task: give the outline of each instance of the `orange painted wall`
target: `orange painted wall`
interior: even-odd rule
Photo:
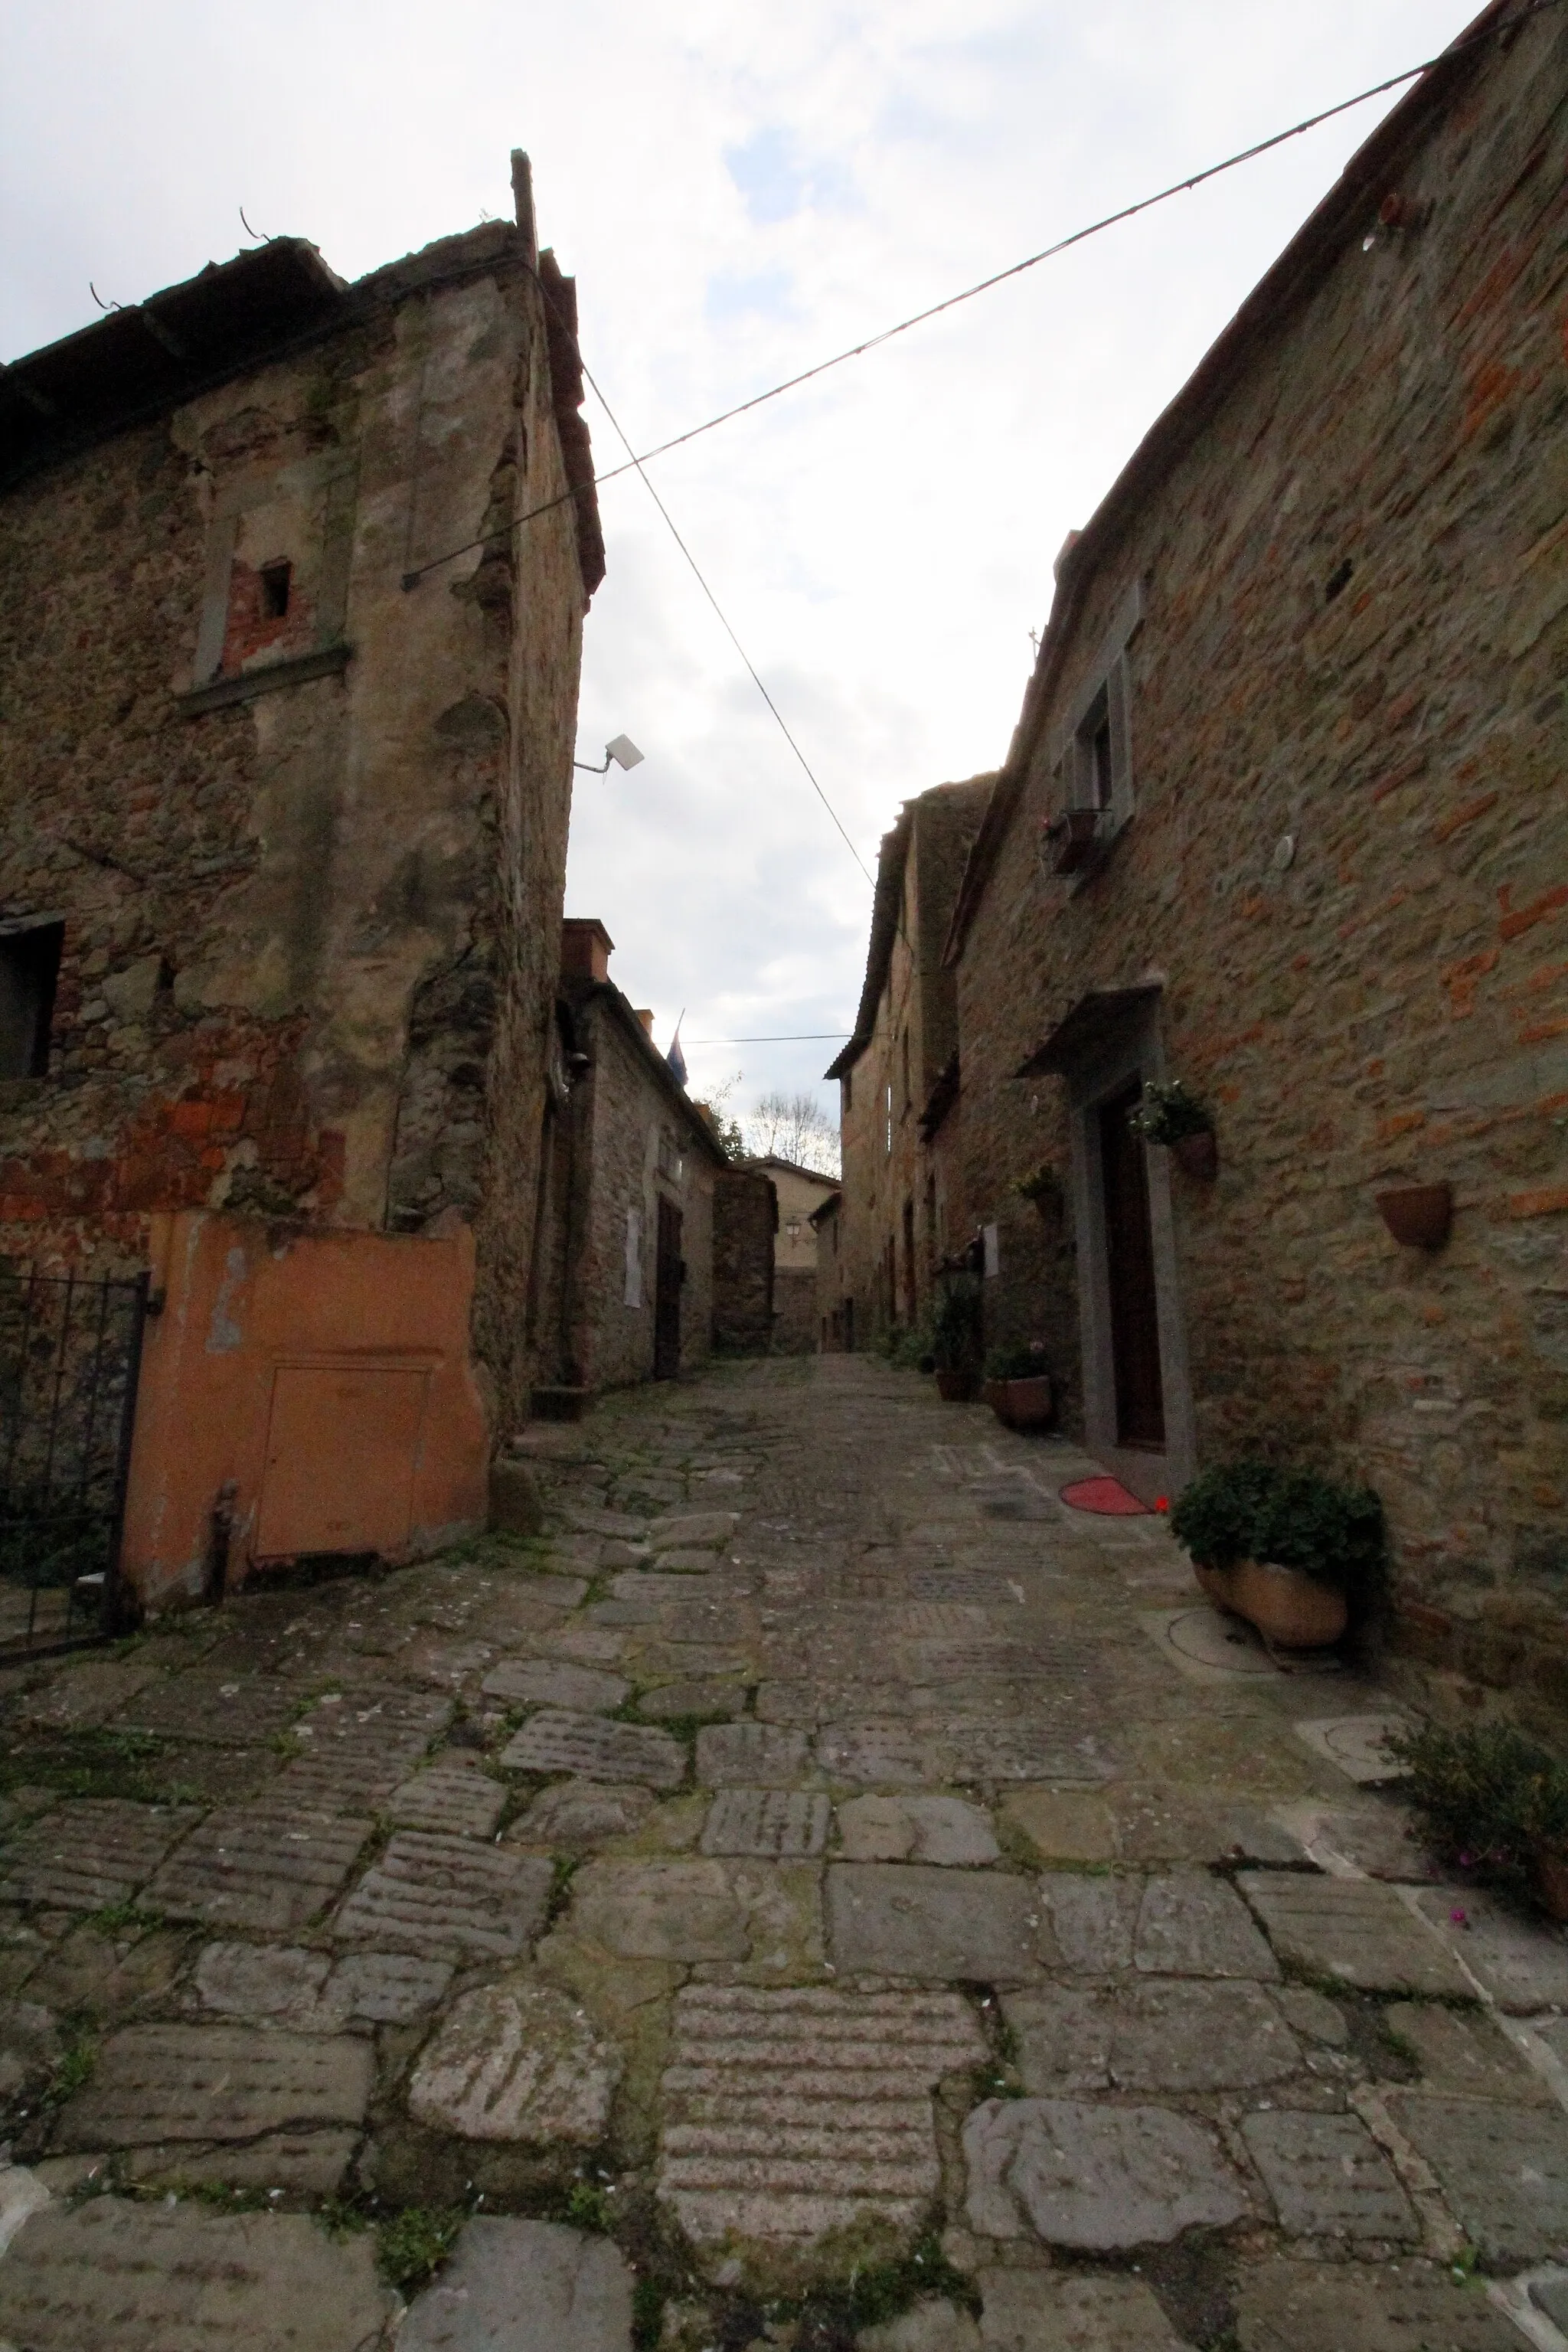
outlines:
[[[489,1433],[468,1346],[474,1280],[474,1236],[466,1227],[442,1239],[350,1231],[303,1233],[258,1221],[194,1212],[153,1219],[152,1264],[164,1307],[147,1323],[128,1500],[123,1570],[144,1603],[156,1607],[204,1588],[215,1503],[232,1481],[234,1522],[227,1575],[232,1585],[260,1563],[308,1552],[374,1551],[395,1559],[484,1526]]]

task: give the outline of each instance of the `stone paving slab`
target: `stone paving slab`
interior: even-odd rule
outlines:
[[[1282,1960],[1318,1977],[1338,1979],[1364,1991],[1403,1990],[1436,1997],[1472,1997],[1473,1986],[1436,1937],[1414,1918],[1394,1889],[1379,1883],[1334,1880],[1295,1874],[1243,1873],[1237,1882]]]
[[[203,1948],[195,1970],[195,1989],[204,2007],[212,2011],[284,2026],[294,2032],[341,2032],[353,2020],[378,2023],[407,2023],[426,2013],[441,2000],[453,1979],[451,1965],[399,1954],[374,1953],[351,1955],[333,1963],[330,1954],[302,1948],[216,1941]]]
[[[923,1979],[1019,1983],[1041,1976],[1041,1902],[1033,1880],[995,1873],[982,1876],[958,1875],[947,1869],[909,1864],[831,1864],[826,1887],[829,1943],[839,1971],[877,1972]]]
[[[642,1693],[638,1701],[638,1711],[646,1717],[657,1721],[683,1717],[710,1717],[721,1716],[734,1717],[743,1713],[747,1700],[744,1684],[718,1680],[689,1680],[665,1684]]]
[[[646,1788],[572,1781],[542,1790],[524,1813],[505,1833],[505,1842],[544,1846],[589,1847],[635,1834],[656,1802],[651,1791]]]
[[[195,1670],[146,1685],[119,1713],[116,1727],[155,1733],[186,1741],[251,1747],[291,1728],[312,1696],[308,1685]]]
[[[698,1732],[696,1745],[696,1779],[700,1786],[716,1789],[728,1787],[789,1788],[805,1777],[809,1769],[808,1743],[805,1732],[764,1723],[745,1721],[705,1727]]]
[[[574,1881],[569,1923],[576,1933],[620,1958],[694,1961],[737,1961],[750,1956],[751,1937],[745,1914],[721,1863],[716,1859],[647,1862],[600,1859],[585,1864]]]
[[[1537,2108],[1413,2091],[1388,2094],[1387,2105],[1399,2130],[1431,2167],[1463,2231],[1492,2266],[1510,2269],[1559,2255],[1568,2240],[1568,2120],[1560,2109]]]
[[[1279,1980],[1279,1966],[1240,1899],[1224,1881],[1196,1874],[1149,1879],[1140,1908],[1134,1944],[1134,1967],[1141,1971],[1163,1976],[1230,1978]]]
[[[1046,1948],[1055,1965],[1071,1975],[1095,1977],[1114,1975],[1131,1969],[1138,1920],[1143,1896],[1143,1882],[1138,1878],[1081,1875],[1074,1873],[1047,1873],[1038,1882],[1039,1895],[1049,1927]]]
[[[873,2220],[908,2229],[918,2220],[940,2179],[931,2092],[944,2076],[965,2072],[982,2060],[985,2046],[973,2010],[952,1992],[854,1994],[824,1990],[770,1990],[701,1986],[688,1988],[677,2000],[672,2063],[665,2075],[659,2191],[694,2241],[805,2242]]]
[[[825,1851],[831,1803],[825,1793],[778,1789],[729,1787],[721,1790],[708,1811],[700,1843],[703,1854],[782,1858],[815,1856]]]
[[[1078,1732],[1077,1726],[1058,1731],[1025,1723],[1001,1721],[994,1723],[956,1724],[943,1731],[939,1745],[945,1769],[938,1776],[958,1781],[1040,1781],[1097,1785],[1112,1778],[1116,1768],[1101,1739]]]
[[[1387,2029],[1413,2050],[1420,2065],[1423,2086],[1454,2094],[1517,2104],[1550,2105],[1553,2100],[1550,2086],[1530,2068],[1508,2037],[1484,2011],[1466,2012],[1433,2003],[1394,2003],[1383,2011]]]
[[[1302,2069],[1300,2048],[1271,1997],[1254,1983],[1143,1982],[1116,1991],[1058,1986],[1006,1993],[1003,1998],[1004,2013],[1019,2038],[1019,2077],[1031,2095],[1048,2096],[1110,2089],[1175,2093],[1260,2088],[1284,2080]]]
[[[984,2305],[977,2338],[983,2352],[1187,2352],[1149,2288],[1138,2280],[1028,2270],[984,2270],[977,2277]]]
[[[668,1734],[656,1727],[608,1722],[595,1715],[548,1708],[530,1717],[503,1751],[500,1760],[504,1769],[566,1774],[587,1780],[639,1783],[664,1790],[678,1788],[686,1774],[686,1752]]]
[[[68,1660],[40,1686],[15,1694],[5,1706],[5,1720],[18,1728],[32,1731],[72,1732],[97,1727],[161,1675],[160,1666],[143,1654],[119,1659],[82,1658]]]
[[[1307,1747],[1348,1778],[1363,1785],[1379,1785],[1407,1777],[1409,1768],[1396,1762],[1386,1754],[1384,1744],[1391,1734],[1407,1732],[1414,1727],[1408,1716],[1392,1711],[1322,1717],[1298,1721],[1293,1728]]]
[[[501,1846],[413,1831],[395,1833],[382,1856],[343,1903],[332,1926],[339,1940],[458,1963],[468,1960],[517,1958],[542,1924],[552,1874],[548,1861]]]
[[[1412,2243],[1420,2240],[1420,2227],[1390,2163],[1358,2116],[1352,2115],[1275,2111],[1247,2116],[1240,2129],[1273,2200],[1282,2227],[1291,2236]]]
[[[90,2082],[60,2111],[54,2144],[60,2148],[155,2148],[163,2151],[159,2170],[178,2171],[180,2143],[248,2143],[285,2130],[300,2140],[335,2126],[326,2188],[335,2187],[363,2117],[374,2076],[374,2051],[362,2038],[294,2034],[233,2025],[152,2024],[127,2028],[101,2044]],[[320,2178],[308,2143],[302,2149],[315,2186]]]
[[[147,1905],[174,1918],[287,1935],[310,1919],[339,1895],[373,1826],[369,1820],[307,1812],[271,1800],[213,1811],[163,1865],[146,1888]]]
[[[413,2303],[397,2336],[398,2352],[631,2352],[633,2277],[613,2242],[555,2224],[520,2219],[479,2216],[467,2223],[451,2263]]]
[[[717,1510],[704,1513],[670,1514],[654,1520],[647,1528],[647,1540],[654,1555],[679,1549],[721,1549],[729,1543],[739,1522],[740,1515],[732,1511]]]
[[[1482,1890],[1437,1888],[1418,1896],[1419,1910],[1435,1925],[1443,1942],[1505,2012],[1525,2016],[1552,2008],[1568,2008],[1568,1937],[1562,1929],[1523,1917]],[[1462,1926],[1452,1917],[1456,1909],[1463,1915]]]
[[[618,2051],[596,2035],[580,2005],[552,1986],[516,1978],[465,1995],[451,2009],[421,2055],[409,2089],[409,2113],[421,2124],[469,2139],[593,2146],[604,2137],[622,2063]]]
[[[0,2338],[38,2352],[371,2352],[390,2330],[398,2300],[376,2277],[374,2244],[367,2234],[331,2239],[307,2215],[216,2215],[191,2203],[170,2208],[100,2196],[73,2208],[54,2204],[28,2221],[0,2267]]]
[[[492,1835],[507,1801],[507,1790],[479,1769],[444,1762],[417,1773],[392,1792],[384,1808],[389,1818],[403,1826],[484,1839]]]
[[[640,1543],[647,1538],[648,1522],[643,1517],[599,1507],[568,1507],[564,1513],[567,1525],[580,1533]]]
[[[587,1665],[543,1660],[507,1659],[484,1676],[481,1688],[486,1696],[525,1706],[548,1706],[595,1713],[612,1713],[628,1696],[631,1686],[626,1679]]]
[[[1444,2268],[1406,2259],[1394,2266],[1279,2261],[1242,2271],[1237,2289],[1237,2331],[1242,2352],[1521,2352],[1524,2341],[1489,2304],[1480,2281],[1458,2282]]]
[[[10,1838],[0,1873],[0,1901],[44,1905],[56,1909],[91,1912],[129,1901],[153,1878],[159,1865],[201,1818],[198,1808],[150,1806],[115,1799],[65,1801]]]
[[[1000,1858],[987,1811],[963,1800],[941,1795],[907,1794],[897,1796],[867,1795],[848,1801],[837,1808],[838,1836],[846,1861],[905,1861],[951,1866],[985,1866]]]
[[[834,1780],[889,1785],[918,1785],[934,1777],[927,1771],[921,1746],[905,1725],[895,1719],[869,1719],[829,1724],[818,1732],[814,1746],[818,1767]]]
[[[1059,2099],[991,2100],[973,2110],[963,2129],[970,2225],[980,2235],[1006,2240],[1033,2232],[1051,2245],[1104,2252],[1171,2241],[1191,2227],[1227,2225],[1247,2211],[1247,2199],[1212,2130],[1186,2116],[1161,2107],[1107,2107]]]

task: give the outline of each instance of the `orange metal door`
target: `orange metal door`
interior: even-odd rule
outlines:
[[[284,1365],[275,1371],[255,1556],[265,1559],[334,1552],[395,1555],[406,1545],[410,1530],[415,1472],[430,1373],[419,1369]]]

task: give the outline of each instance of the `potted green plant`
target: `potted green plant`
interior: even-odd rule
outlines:
[[[983,1305],[980,1279],[970,1274],[957,1274],[948,1276],[932,1318],[931,1351],[934,1360],[938,1391],[946,1402],[968,1402],[973,1398],[978,1383],[977,1367],[981,1343]]]
[[[1166,1148],[1186,1174],[1204,1181],[1214,1181],[1218,1171],[1217,1146],[1212,1114],[1178,1079],[1166,1083],[1146,1080],[1139,1106],[1128,1114],[1128,1125],[1148,1143]]]
[[[1520,1890],[1527,1885],[1552,1918],[1568,1921],[1568,1766],[1508,1725],[1492,1722],[1448,1731],[1430,1724],[1387,1740],[1388,1754],[1408,1769],[1403,1791],[1433,1851],[1442,1861],[1480,1879]]]
[[[1369,1593],[1381,1576],[1386,1552],[1382,1503],[1373,1491],[1338,1485],[1312,1471],[1285,1468],[1258,1460],[1243,1460],[1204,1472],[1186,1487],[1170,1512],[1171,1531],[1188,1548],[1200,1586],[1218,1606],[1246,1619],[1281,1647],[1323,1647],[1342,1638],[1348,1622],[1350,1599]]]
[[[1044,1362],[1045,1342],[1037,1340],[992,1350],[986,1359],[984,1397],[1002,1423],[1016,1431],[1044,1428],[1050,1423],[1053,1412],[1052,1384]]]

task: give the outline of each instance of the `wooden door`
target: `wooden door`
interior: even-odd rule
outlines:
[[[1141,1099],[1141,1085],[1136,1081],[1101,1108],[1099,1115],[1113,1372],[1119,1443],[1163,1448],[1165,1437],[1155,1277],[1144,1142],[1128,1128],[1128,1116]]]
[[[654,1340],[654,1378],[676,1378],[680,1363],[680,1291],[684,1272],[681,1254],[682,1215],[662,1194],[658,1201]]]

